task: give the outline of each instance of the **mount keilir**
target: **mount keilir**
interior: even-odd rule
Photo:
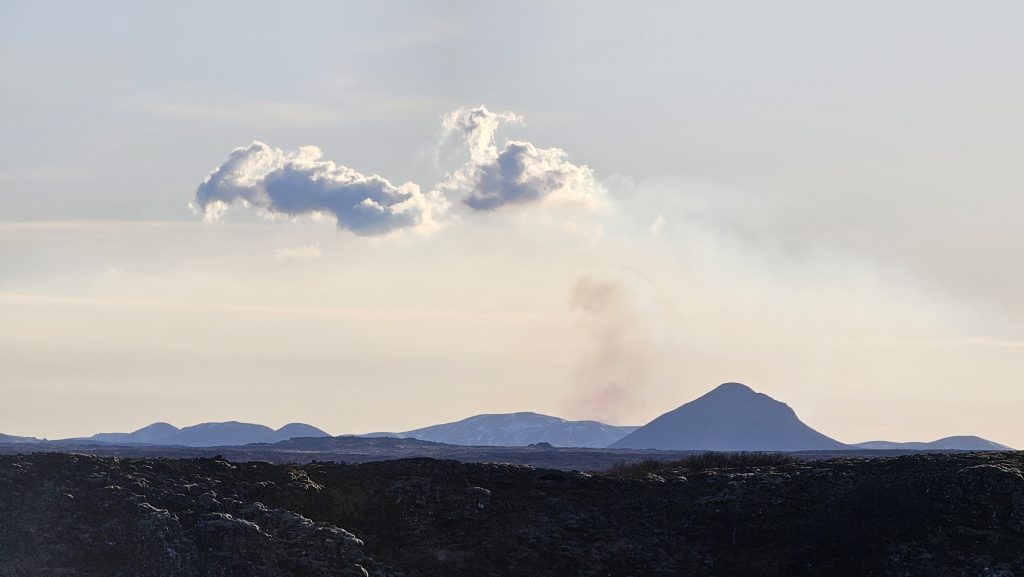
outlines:
[[[847,449],[851,447],[818,432],[801,422],[789,406],[739,383],[725,383],[699,398],[662,415],[612,444],[614,448],[727,451],[790,451]]]
[[[478,415],[455,422],[436,425],[399,433],[372,433],[366,436],[389,436],[422,440],[457,445],[494,446],[525,446],[538,443],[547,443],[559,447],[606,447],[638,427],[615,426],[593,421],[570,421],[556,417],[530,412],[515,413]]]

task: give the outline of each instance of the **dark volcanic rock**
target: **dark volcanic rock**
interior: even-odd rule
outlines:
[[[1007,576],[1024,574],[1024,457],[1017,452],[795,462],[776,466],[715,468],[708,464],[667,464],[623,469],[616,473],[585,473],[500,464],[468,464],[445,460],[415,459],[350,465],[314,462],[303,466],[229,462],[221,459],[128,459],[52,454],[0,457],[0,576],[42,575],[165,576],[231,575],[580,576],[679,575],[706,576]]]
[[[80,455],[41,454],[0,460],[0,576],[94,575],[99,576],[226,576],[340,575],[357,577],[392,575],[365,556],[362,542],[347,531],[328,523],[315,521],[287,509],[264,505],[255,497],[273,493],[273,502],[315,502],[323,488],[310,480],[303,469],[257,464],[237,465],[216,459],[185,461],[107,459]]]

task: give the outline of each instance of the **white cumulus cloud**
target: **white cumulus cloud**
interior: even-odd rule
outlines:
[[[491,161],[498,153],[495,143],[495,134],[500,126],[507,123],[523,123],[523,118],[515,113],[507,112],[492,112],[484,106],[480,106],[473,108],[461,108],[446,114],[442,122],[443,135],[445,140],[452,138],[464,144],[468,149],[471,161],[475,163],[485,163]]]
[[[447,115],[443,122],[445,138],[455,137],[462,140],[469,151],[470,161],[452,175],[444,187],[463,191],[465,204],[477,211],[493,210],[504,206],[537,203],[549,205],[575,205],[593,207],[605,204],[605,192],[588,166],[570,163],[566,152],[558,148],[540,148],[529,142],[509,139],[499,148],[495,139],[498,128],[504,124],[523,120],[520,116],[506,112],[492,112],[482,105],[474,108],[457,110]]]
[[[523,140],[506,140],[499,148],[495,134],[505,124],[522,122],[522,116],[509,112],[493,112],[483,106],[454,110],[442,119],[442,145],[454,143],[469,159],[428,193],[411,181],[397,185],[380,176],[365,174],[323,158],[323,152],[317,146],[304,146],[291,153],[258,141],[237,149],[198,186],[191,206],[209,221],[218,220],[233,204],[255,209],[268,218],[333,218],[338,227],[361,236],[378,236],[405,230],[428,232],[437,229],[450,204],[443,192],[459,195],[472,212],[489,211],[508,206],[523,205],[596,207],[605,204],[607,193],[588,166],[571,163],[566,152],[559,148],[542,148]]]
[[[270,217],[325,216],[333,216],[338,227],[362,236],[382,235],[402,230],[429,231],[438,227],[437,217],[447,209],[448,203],[438,191],[423,193],[418,185],[408,182],[397,186],[377,175],[367,175],[322,158],[322,152],[317,146],[305,146],[294,152],[287,152],[257,141],[248,146],[235,149],[226,161],[211,173],[197,189],[193,205],[208,220],[217,220],[233,203],[258,209]]]

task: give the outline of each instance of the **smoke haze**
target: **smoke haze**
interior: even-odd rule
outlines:
[[[580,315],[580,326],[590,343],[590,349],[580,360],[575,376],[574,392],[564,399],[565,412],[572,416],[619,424],[624,417],[646,403],[646,396],[666,348],[666,309],[649,283],[635,275],[621,270],[608,273],[580,275],[571,287],[568,300],[570,307]]]

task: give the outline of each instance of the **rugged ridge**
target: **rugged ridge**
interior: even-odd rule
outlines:
[[[803,423],[789,406],[739,383],[725,383],[699,398],[662,415],[609,446],[616,448],[726,451],[785,451],[838,450],[850,447],[816,431]]]

